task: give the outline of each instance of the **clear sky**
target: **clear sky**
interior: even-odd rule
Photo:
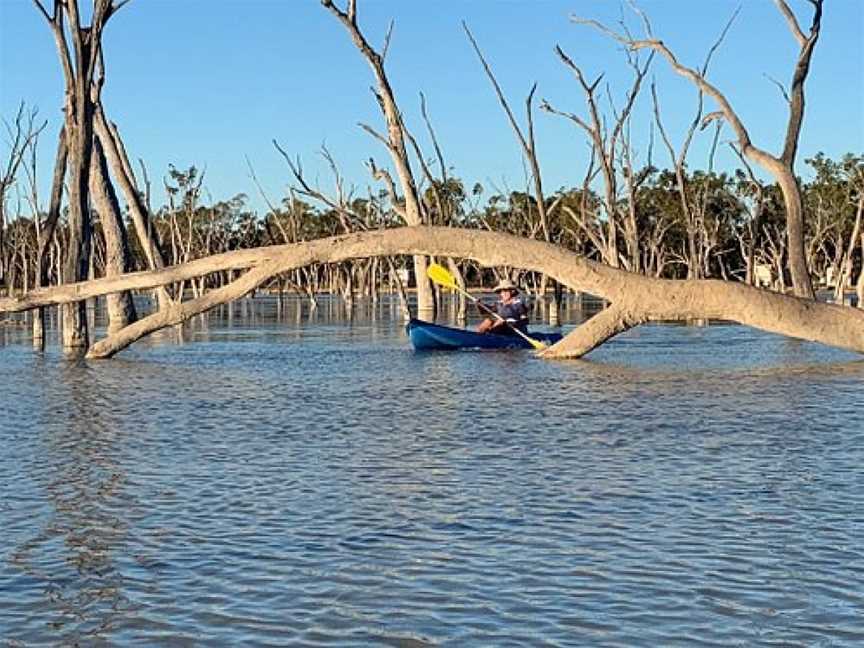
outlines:
[[[144,159],[157,186],[169,165],[207,167],[206,186],[215,201],[246,192],[254,208],[264,210],[244,161],[248,155],[268,193],[278,200],[289,181],[288,168],[270,142],[274,137],[292,154],[301,156],[307,174],[329,189],[332,181],[317,151],[325,143],[360,194],[372,183],[363,162],[371,156],[381,165],[389,161],[383,147],[356,126],[362,121],[379,128],[383,122],[371,92],[372,74],[341,24],[315,0],[133,0],[111,19],[104,38],[107,76],[103,97],[109,117],[118,123],[131,156]],[[559,43],[591,79],[602,72],[618,105],[630,83],[629,71],[616,44],[587,27],[570,23],[571,13],[616,24],[623,12],[634,31],[640,27],[624,3],[602,0],[358,0],[360,24],[374,44],[380,44],[391,17],[396,22],[386,67],[409,126],[429,156],[432,152],[419,113],[419,92],[423,92],[448,165],[470,185],[479,180],[489,190],[525,188],[525,175],[519,147],[460,25],[467,21],[520,118],[524,120],[524,100],[533,82],[538,82],[537,95],[562,110],[586,115],[582,91],[552,51]],[[798,47],[772,0],[643,0],[638,4],[650,16],[655,31],[687,65],[697,66],[739,3],[741,12],[713,62],[709,77],[726,94],[750,130],[754,143],[776,154],[782,145],[787,115],[785,101],[767,76],[789,84]],[[864,0],[826,0],[822,31],[807,84],[807,106],[798,169],[805,172],[803,159],[821,150],[832,157],[864,150]],[[9,121],[21,99],[50,121],[41,152],[41,178],[48,185],[60,115],[63,80],[50,30],[31,0],[0,0],[0,113]],[[547,189],[580,184],[587,158],[585,138],[570,122],[541,112],[536,117],[537,146]],[[660,93],[665,124],[677,145],[695,110],[695,90],[658,58],[651,69]],[[644,93],[632,125],[636,151],[644,156],[651,119],[650,94]],[[812,6],[805,0],[788,0],[805,28],[809,27]],[[705,135],[691,156],[691,166],[705,168]],[[655,145],[655,163],[668,164],[666,152]],[[735,164],[730,153],[717,158],[721,168]]]

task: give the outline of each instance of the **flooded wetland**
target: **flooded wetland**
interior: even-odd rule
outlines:
[[[350,320],[339,306],[326,303],[313,314],[296,301],[277,314],[272,300],[246,300],[189,323],[181,340],[175,330],[134,346],[111,361],[66,361],[55,343],[41,356],[32,350],[24,328],[5,327],[0,359],[4,369],[0,517],[0,627],[4,645],[331,645],[854,646],[864,641],[864,482],[864,427],[859,419],[864,366],[859,356],[735,326],[645,326],[626,333],[580,361],[541,361],[527,351],[415,353],[391,308],[359,309]],[[566,331],[579,313],[564,315]]]

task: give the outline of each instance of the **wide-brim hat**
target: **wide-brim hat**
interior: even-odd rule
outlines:
[[[493,289],[493,292],[497,293],[501,291],[507,290],[519,293],[519,288],[513,283],[509,279],[504,279],[497,284]]]

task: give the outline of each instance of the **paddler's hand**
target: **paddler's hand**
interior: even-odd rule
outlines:
[[[478,309],[482,314],[487,315],[494,315],[494,310],[488,305],[481,301],[477,301],[476,304]]]

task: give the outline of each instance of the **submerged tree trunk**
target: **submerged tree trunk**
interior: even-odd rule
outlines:
[[[90,180],[90,187],[95,209],[99,216],[105,241],[105,276],[121,275],[129,271],[128,261],[129,257],[128,240],[115,193],[110,181],[102,148],[97,139],[94,143]],[[110,335],[135,321],[136,315],[131,294],[126,292],[112,294],[107,296],[107,308],[109,321],[108,330]]]
[[[88,269],[91,243],[91,226],[89,208],[89,181],[93,142],[94,90],[101,85],[102,57],[102,36],[105,25],[122,3],[115,5],[114,0],[94,1],[90,24],[83,24],[78,0],[55,0],[50,15],[40,0],[33,0],[36,6],[48,23],[53,34],[65,82],[64,126],[68,155],[69,236],[63,274],[64,282],[75,283],[85,277]],[[87,347],[89,337],[83,302],[65,305],[62,309],[62,338],[64,348],[72,352]]]
[[[59,219],[62,201],[63,187],[66,170],[68,152],[66,141],[65,129],[61,128],[55,162],[48,214],[44,227],[40,230],[38,242],[36,278],[37,287],[47,286],[48,282],[49,253]],[[44,349],[44,328],[45,308],[39,308],[34,312],[33,325],[33,345],[39,349]]]
[[[20,311],[51,303],[68,303],[111,292],[152,287],[233,268],[251,268],[234,282],[193,300],[163,309],[96,343],[87,354],[92,358],[108,358],[146,335],[238,298],[285,271],[315,263],[335,263],[362,257],[413,254],[472,259],[486,266],[510,266],[547,274],[574,290],[583,291],[611,301],[611,310],[601,312],[601,320],[582,325],[544,353],[547,358],[577,358],[619,333],[647,321],[710,319],[730,320],[772,332],[864,353],[864,311],[760,290],[740,283],[713,280],[683,281],[655,279],[605,266],[551,244],[498,233],[452,228],[420,226],[366,232],[300,243],[224,253],[160,271],[145,272],[34,291],[21,297],[0,299],[0,312]]]

